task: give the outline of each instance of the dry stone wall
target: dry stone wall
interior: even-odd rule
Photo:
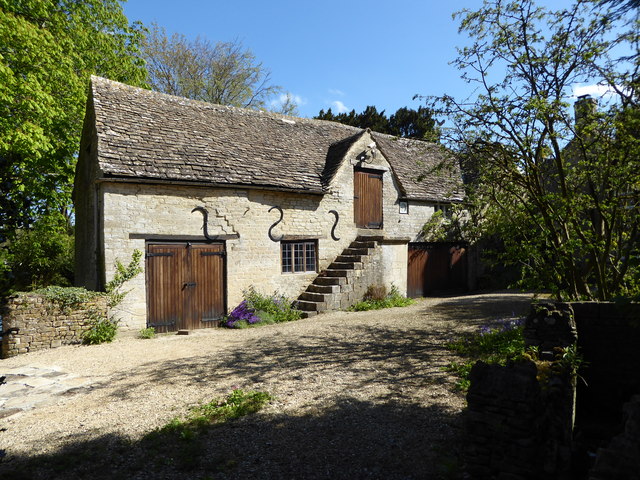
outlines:
[[[640,358],[637,351],[640,340],[640,304],[618,305],[606,302],[580,302],[576,303],[546,303],[533,306],[523,332],[526,345],[538,348],[542,362],[529,362],[499,366],[479,362],[472,368],[466,427],[469,439],[467,467],[473,478],[524,480],[542,478],[581,478],[593,480],[606,480],[639,478],[640,462]],[[577,344],[586,364],[579,372],[581,380],[565,371],[549,368],[555,349]]]
[[[62,308],[41,295],[33,293],[22,293],[8,298],[6,303],[0,308],[3,331],[17,329],[17,332],[7,333],[2,337],[2,359],[17,355],[34,351],[81,343],[82,339],[82,333],[88,329],[91,314],[106,315],[107,311],[106,301],[105,297],[98,297],[81,305],[77,308],[69,309]]]

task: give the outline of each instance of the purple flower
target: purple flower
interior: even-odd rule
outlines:
[[[228,318],[226,325],[231,328],[235,327],[238,321],[246,321],[251,324],[257,323],[261,320],[248,305],[246,300],[243,300],[237,307],[233,309]]]

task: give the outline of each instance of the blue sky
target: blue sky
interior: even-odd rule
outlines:
[[[272,83],[281,86],[298,100],[299,116],[312,117],[322,109],[362,111],[369,104],[390,114],[402,106],[417,108],[420,102],[412,99],[415,94],[430,95],[450,94],[460,98],[471,92],[450,62],[456,55],[456,47],[464,44],[465,38],[457,33],[458,23],[451,18],[453,13],[464,8],[477,9],[483,4],[481,0],[457,1],[405,0],[387,1],[333,0],[313,1],[272,0],[268,1],[250,0],[129,0],[123,8],[130,21],[139,20],[148,25],[154,21],[171,33],[181,33],[192,39],[200,34],[213,42],[239,40],[271,71]]]

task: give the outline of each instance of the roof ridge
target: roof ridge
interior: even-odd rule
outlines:
[[[313,124],[331,124],[332,126],[342,128],[355,134],[364,130],[361,128],[352,126],[333,121],[295,116],[259,109],[255,109],[247,107],[239,107],[230,105],[218,104],[165,93],[141,87],[137,87],[103,77],[91,75],[91,86],[92,94],[96,89],[96,84],[107,84],[122,89],[137,91],[142,94],[151,96],[160,99],[164,99],[182,104],[198,106],[215,109],[224,109],[232,112],[259,117],[268,117],[273,119],[287,122],[288,121]]]

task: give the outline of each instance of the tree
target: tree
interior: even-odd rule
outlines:
[[[522,286],[549,289],[559,298],[578,299],[609,299],[617,295],[640,294],[640,119],[638,104],[637,34],[615,34],[625,28],[619,12],[614,16],[602,3],[579,0],[570,8],[552,11],[537,7],[532,0],[518,2],[486,1],[480,10],[459,12],[460,31],[468,34],[473,42],[461,50],[455,64],[462,70],[464,79],[476,86],[479,92],[476,98],[462,101],[446,96],[436,100],[442,114],[448,114],[455,124],[447,133],[447,141],[461,152],[474,168],[470,197],[483,212],[485,232],[498,234],[505,244],[504,261],[522,266]],[[585,97],[576,108],[576,121],[572,113],[571,87],[581,83],[601,83],[611,86],[608,95],[600,100],[600,106]],[[615,56],[622,44],[635,50],[631,55]]]
[[[18,230],[12,236],[7,249],[2,250],[0,261],[0,296],[12,290],[26,290],[51,285],[70,286],[73,282],[73,274],[74,246],[73,229],[61,213],[53,212],[37,219],[31,228]]]
[[[151,89],[170,94],[213,103],[242,107],[259,108],[264,107],[267,99],[281,92],[281,88],[270,84],[270,73],[260,62],[256,62],[255,56],[239,42],[219,42],[214,45],[206,39],[199,37],[190,42],[184,35],[176,33],[169,37],[163,28],[154,23],[143,41],[143,56],[146,60]]]
[[[442,125],[434,119],[434,111],[421,105],[418,110],[410,109],[403,107],[397,110],[389,119],[389,133],[400,137],[422,139],[424,140],[437,141],[439,137],[439,127]]]
[[[0,0],[0,188],[0,296],[12,289],[46,285],[51,282],[66,284],[72,280],[73,261],[72,208],[71,196],[77,151],[79,146],[90,75],[97,74],[135,85],[143,85],[146,74],[143,61],[138,57],[141,25],[129,25],[118,0]]]
[[[70,215],[72,182],[85,108],[88,82],[90,74],[97,74],[136,85],[142,84],[145,74],[143,62],[137,57],[137,46],[140,39],[140,25],[129,25],[118,0],[18,0],[0,0],[0,184],[2,188],[0,199],[0,242],[18,229],[29,227],[37,217],[56,211]]]
[[[333,121],[360,128],[369,128],[374,131],[407,138],[414,138],[424,140],[437,141],[439,137],[439,123],[435,120],[433,110],[423,106],[415,110],[404,107],[399,109],[389,117],[385,116],[385,111],[378,112],[376,106],[367,106],[362,113],[356,113],[354,109],[347,113],[333,114],[332,109],[321,110],[315,118],[317,119]]]

